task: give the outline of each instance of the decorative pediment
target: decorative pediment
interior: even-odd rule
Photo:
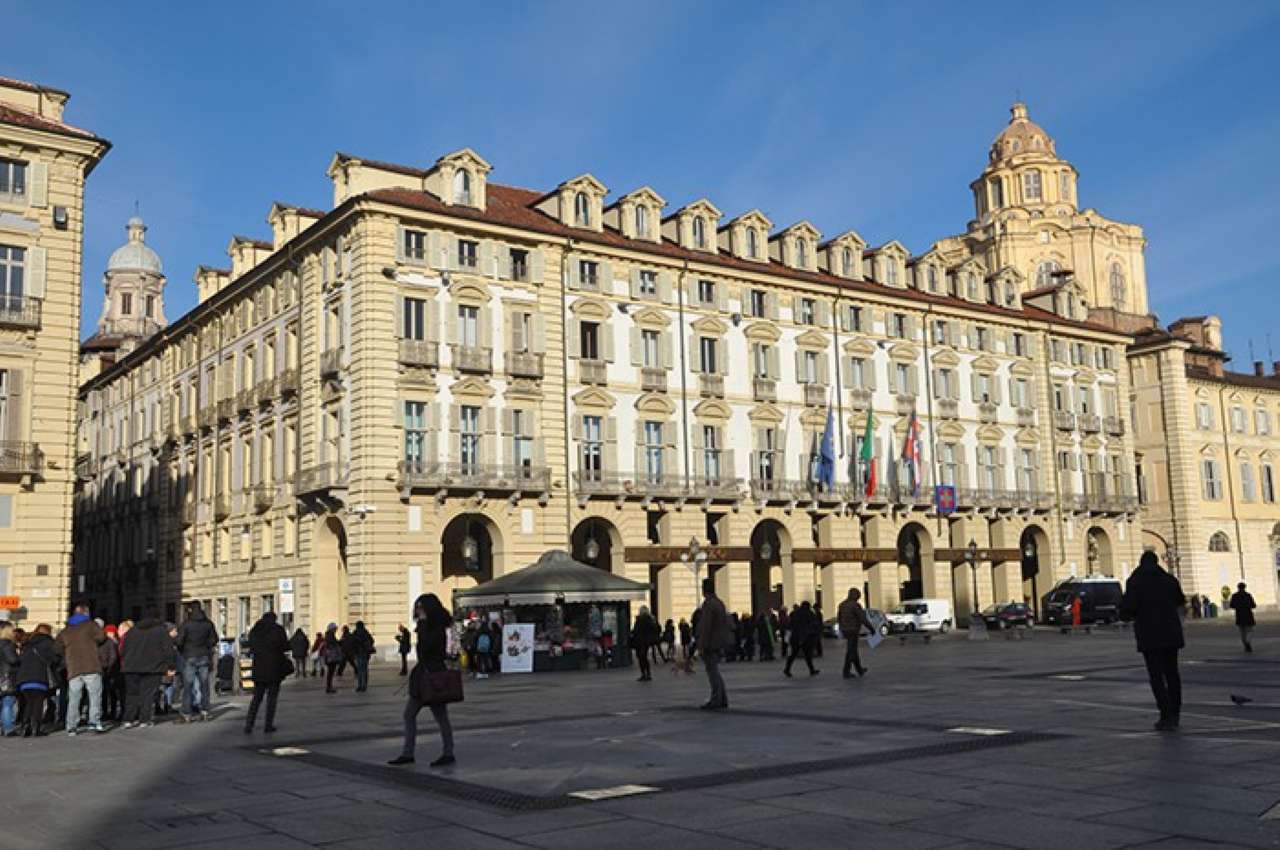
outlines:
[[[471,148],[464,148],[441,156],[436,162],[437,166],[449,164],[459,167],[465,167],[486,176],[491,170],[493,166]]]
[[[717,318],[705,316],[692,323],[691,327],[700,334],[713,335],[724,335],[728,330],[728,326]]]
[[[1097,382],[1097,377],[1094,372],[1086,367],[1081,367],[1074,372],[1073,379],[1078,385],[1085,386],[1094,386]]]
[[[795,341],[796,346],[802,348],[824,350],[829,343],[829,338],[820,332],[811,329],[798,336]]]
[[[1035,371],[1029,364],[1024,361],[1015,361],[1009,365],[1009,371],[1012,376],[1028,378],[1034,377]]]
[[[749,420],[754,423],[776,425],[780,423],[784,420],[784,415],[775,405],[766,403],[767,404],[759,404],[752,408],[748,416]]]
[[[919,351],[916,346],[909,343],[900,343],[889,348],[889,358],[896,362],[914,363],[918,359]]]
[[[1004,435],[1002,430],[997,426],[989,424],[978,427],[976,433],[978,441],[985,444],[992,444],[999,443],[1002,439]]]
[[[995,359],[985,355],[976,357],[972,364],[973,371],[992,373],[998,370],[1000,364]]]
[[[453,298],[455,302],[471,304],[483,304],[488,302],[491,297],[489,289],[469,282],[458,282],[452,289]]]
[[[822,235],[819,230],[807,220],[802,220],[780,231],[771,237],[771,239],[787,238],[795,236],[804,237],[810,239],[815,245]]]
[[[606,302],[590,298],[579,298],[571,304],[570,311],[577,318],[595,321],[607,321],[611,314]]]
[[[860,252],[866,248],[866,242],[855,230],[849,230],[844,232],[823,243],[822,247],[833,247],[840,248],[847,247],[854,248]]]
[[[636,324],[652,327],[664,327],[671,323],[671,317],[665,312],[651,307],[645,307],[633,315],[633,319]]]
[[[1103,442],[1097,434],[1092,434],[1081,441],[1081,447],[1083,451],[1093,453],[1100,451],[1103,447]]]
[[[640,203],[655,207],[659,209],[665,207],[666,203],[665,199],[649,186],[643,186],[621,197],[617,203],[628,202],[633,202]]]
[[[687,214],[691,216],[698,215],[702,215],[706,217],[711,221],[716,221],[722,217],[723,213],[709,200],[705,198],[701,198],[692,202],[677,210],[676,215]]]
[[[563,182],[558,188],[562,190],[581,191],[598,196],[604,196],[608,191],[606,186],[588,172]]]
[[[716,399],[705,399],[693,408],[694,415],[700,420],[719,422],[724,422],[730,419],[732,413],[731,409],[724,401]]]
[[[876,345],[863,337],[857,337],[845,343],[843,347],[845,352],[851,356],[870,359],[874,356],[876,349]]]
[[[735,225],[754,226],[760,229],[764,233],[768,233],[773,227],[773,222],[758,209],[753,209],[740,215],[729,222],[724,226],[731,227]]]
[[[799,420],[802,425],[808,429],[820,432],[825,428],[827,413],[825,409],[813,408],[808,408],[800,415]]]
[[[666,394],[658,393],[646,393],[638,398],[635,404],[636,410],[642,413],[651,414],[666,417],[672,415],[675,411],[675,405]]]
[[[575,394],[571,399],[578,408],[587,409],[608,410],[614,408],[615,400],[611,394],[597,387],[587,387]]]
[[[959,368],[961,364],[961,359],[954,351],[947,349],[943,349],[931,357],[931,365],[943,367]]]
[[[1203,457],[1216,457],[1218,453],[1218,447],[1213,444],[1203,444],[1199,450],[1199,454]]]
[[[777,343],[781,336],[780,329],[775,325],[766,321],[758,321],[752,323],[746,327],[744,333],[746,338],[751,341]]]
[[[895,255],[899,258],[905,261],[910,256],[910,252],[897,240],[891,240],[874,249],[877,254]]]
[[[1015,435],[1015,441],[1020,447],[1029,448],[1033,448],[1038,447],[1040,441],[1037,431],[1033,428],[1022,428],[1017,431]]]
[[[488,381],[472,376],[460,380],[454,383],[450,388],[451,393],[454,398],[476,398],[491,399],[495,394],[495,390]]]

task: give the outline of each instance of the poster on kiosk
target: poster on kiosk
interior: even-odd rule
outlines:
[[[503,626],[503,645],[501,657],[501,673],[529,673],[533,672],[534,646],[534,626],[530,624],[508,624]]]

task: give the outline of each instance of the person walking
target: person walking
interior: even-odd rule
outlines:
[[[130,629],[121,646],[121,665],[126,679],[125,728],[153,726],[156,699],[162,676],[173,666],[175,646],[164,623],[151,611]]]
[[[324,668],[323,655],[323,651],[325,643],[323,633],[317,631],[309,653],[311,668],[311,675],[318,677]]]
[[[1161,717],[1154,726],[1157,731],[1175,731],[1179,726],[1181,702],[1181,682],[1178,667],[1178,651],[1185,646],[1179,609],[1187,603],[1178,579],[1162,569],[1155,552],[1145,551],[1140,558],[1139,565],[1129,577],[1120,607],[1120,619],[1133,622],[1137,649],[1144,657],[1151,688]]]
[[[681,648],[682,660],[686,662],[690,661],[692,646],[692,631],[688,622],[682,618],[678,626],[679,637]]]
[[[401,623],[398,628],[397,637],[398,651],[401,661],[401,665],[399,673],[400,676],[406,676],[408,672],[407,658],[411,650],[412,638],[407,628]]]
[[[874,631],[860,602],[861,592],[856,588],[850,588],[846,599],[837,608],[837,620],[841,633],[847,643],[842,674],[845,679],[852,678],[851,669],[856,670],[859,677],[864,676],[867,671],[860,661],[858,642],[865,627],[867,634],[873,634]]]
[[[813,645],[821,627],[810,603],[806,599],[788,619],[791,632],[789,639],[790,651],[783,671],[785,676],[791,677],[791,668],[797,656],[802,653],[811,676],[821,672],[813,666]]]
[[[671,619],[667,619],[664,624],[661,636],[661,642],[665,648],[666,661],[671,662],[676,660],[676,652],[675,647],[676,635],[674,621]]]
[[[343,677],[347,667],[350,666],[354,669],[354,643],[351,631],[347,625],[343,625],[337,642],[341,652],[341,657],[337,672],[338,677]]]
[[[21,661],[14,635],[15,627],[7,621],[0,623],[0,734],[6,737],[17,736],[18,699],[20,694],[18,686],[18,675]]]
[[[103,715],[108,720],[117,721],[123,718],[123,678],[120,668],[120,652],[117,626],[108,625],[103,628],[106,639],[99,647],[99,658],[102,664],[103,678]]]
[[[1246,588],[1246,583],[1239,582],[1235,593],[1229,598],[1228,605],[1235,613],[1235,623],[1239,631],[1244,650],[1248,653],[1252,653],[1251,635],[1256,623],[1254,612],[1257,603]]]
[[[491,622],[489,627],[490,637],[490,672],[494,674],[501,673],[502,626],[497,620]]]
[[[264,698],[266,702],[264,733],[276,732],[275,718],[280,687],[283,680],[287,678],[289,661],[286,656],[292,651],[289,638],[283,627],[279,625],[274,611],[266,611],[248,633],[248,642],[252,657],[253,695],[246,716],[244,733],[249,735],[253,732],[259,708]]]
[[[343,653],[337,633],[337,627],[336,623],[329,623],[323,638],[323,645],[321,651],[326,670],[326,684],[325,693],[329,694],[336,693],[333,684],[334,675],[343,659]]]
[[[410,676],[415,677],[446,670],[445,659],[447,644],[447,634],[452,622],[452,616],[434,593],[420,595],[414,605],[413,616],[417,641],[417,662]],[[411,677],[408,697],[404,713],[404,740],[401,754],[389,761],[390,765],[412,764],[415,760],[417,728],[417,717],[424,705],[419,700]],[[429,764],[432,768],[455,764],[453,733],[446,703],[427,705],[440,731],[442,742],[442,754]]]
[[[375,654],[375,644],[372,636],[362,620],[358,620],[351,635],[351,650],[356,681],[356,692],[366,692],[368,688],[368,674],[370,659]]]
[[[636,681],[645,682],[652,681],[649,653],[654,644],[660,639],[660,628],[656,620],[650,613],[648,607],[642,605],[636,617],[630,637],[632,647],[637,657],[641,676]]]
[[[56,669],[60,663],[50,624],[40,623],[27,639],[22,648],[17,678],[18,688],[24,699],[26,726],[24,737],[46,735],[42,726],[45,714],[45,703],[57,675]]]
[[[289,641],[289,646],[295,670],[294,677],[306,677],[307,671],[307,658],[309,643],[304,632],[301,628],[297,628]]]
[[[78,735],[82,695],[88,694],[88,727],[96,733],[103,733],[107,731],[102,722],[102,662],[99,656],[99,646],[106,642],[105,631],[91,618],[88,603],[81,602],[76,605],[66,627],[57,636],[55,644],[65,663],[68,683],[68,703],[65,720],[65,727],[68,737]]]
[[[183,722],[191,722],[197,719],[209,720],[211,705],[210,673],[213,655],[218,643],[218,631],[205,613],[199,601],[190,603],[186,619],[178,630],[174,643],[182,657],[183,695]]]
[[[719,668],[722,651],[730,646],[734,638],[731,623],[723,603],[716,595],[714,579],[707,577],[702,583],[703,603],[696,613],[696,645],[702,656],[711,692],[709,700],[701,707],[705,710],[722,710],[728,708],[727,689]]]
[[[759,661],[774,661],[774,637],[772,619],[768,610],[759,615],[756,622],[757,640],[759,648]]]

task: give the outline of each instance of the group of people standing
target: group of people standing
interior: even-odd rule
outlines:
[[[356,692],[366,692],[368,688],[369,663],[376,651],[375,641],[362,620],[357,620],[353,629],[344,624],[340,630],[336,623],[329,623],[325,631],[316,633],[313,641],[309,643],[304,632],[299,628],[287,641],[289,651],[293,658],[293,676],[302,677],[308,676],[308,661],[311,676],[325,675],[325,693],[332,694],[337,692],[334,683],[335,676],[341,678],[349,666],[354,671]],[[401,644],[402,662],[407,653]]]

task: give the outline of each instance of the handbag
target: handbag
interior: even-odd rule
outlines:
[[[288,655],[283,655],[283,661],[282,670],[284,678],[287,678],[294,675],[296,671],[296,668],[293,662]]]
[[[420,666],[414,670],[410,686],[411,696],[423,705],[441,705],[463,701],[464,697],[461,671],[452,669],[437,671],[429,671]]]

